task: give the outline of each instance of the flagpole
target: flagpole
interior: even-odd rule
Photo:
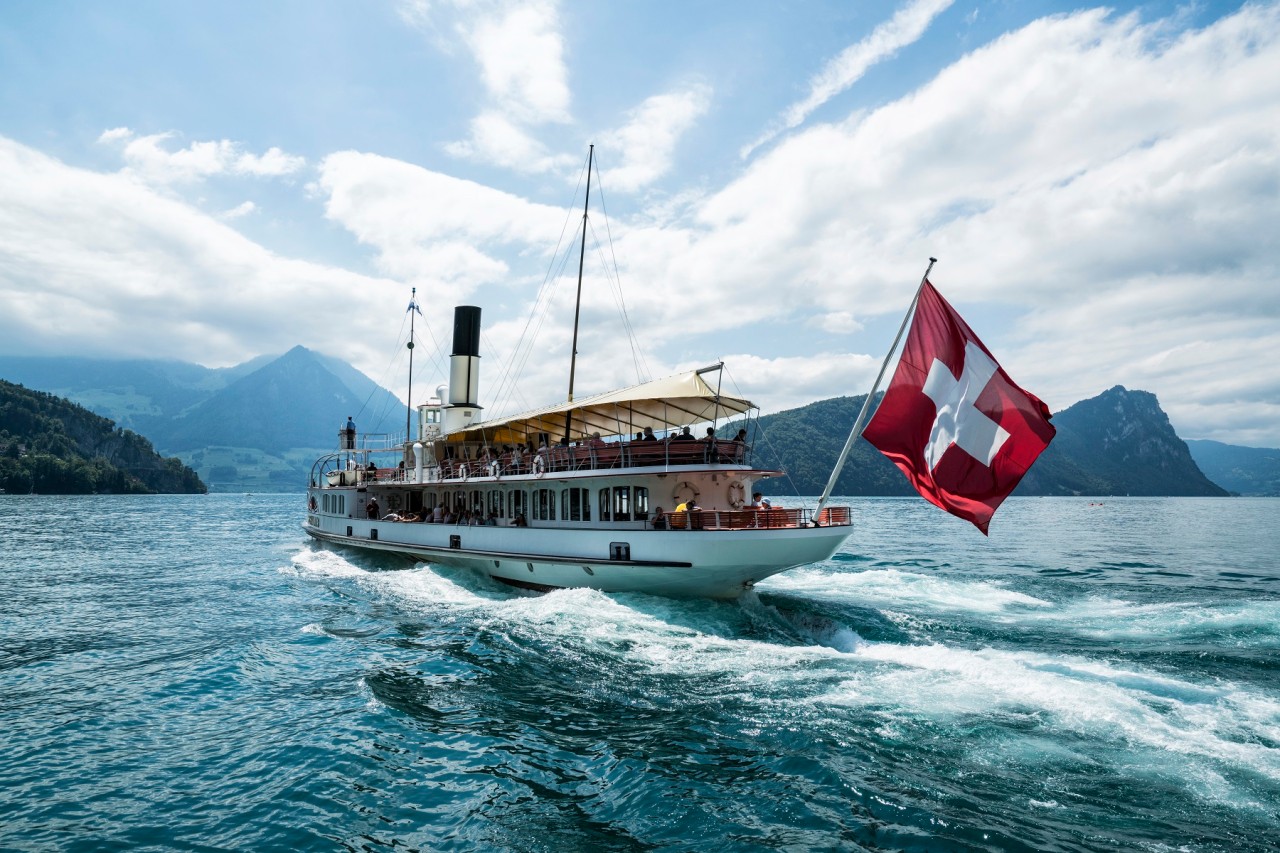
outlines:
[[[889,351],[886,355],[871,390],[868,394],[853,427],[827,483],[813,516],[816,523],[830,496],[836,482],[857,439],[861,435],[870,406],[894,353],[897,349],[908,323],[914,312],[921,292],[930,272],[937,259],[930,256],[929,264],[913,297]]]
[[[410,331],[407,346],[409,353],[408,392],[408,410],[406,414],[406,434],[404,443],[407,447],[410,441],[412,415],[413,411],[412,402],[412,388],[414,337],[414,314],[419,312],[416,302],[416,286],[411,291],[411,300],[408,310],[410,317]]]

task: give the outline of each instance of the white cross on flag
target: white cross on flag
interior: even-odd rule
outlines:
[[[1012,381],[964,321],[930,284],[925,280],[899,365],[881,404],[862,435],[897,466],[924,498],[945,510],[971,522],[986,534],[993,514],[1056,434],[1046,405]]]

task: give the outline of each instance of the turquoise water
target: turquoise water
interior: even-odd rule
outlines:
[[[832,560],[772,579],[738,602],[679,601],[578,590],[528,597],[469,574],[311,546],[300,532],[301,496],[0,497],[0,849],[27,850],[963,850],[1267,850],[1280,835],[1280,499],[1010,500],[995,518],[990,539],[918,500],[853,500],[858,532]]]

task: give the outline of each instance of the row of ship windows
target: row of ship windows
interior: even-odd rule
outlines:
[[[552,489],[541,488],[526,492],[522,490],[464,490],[424,493],[424,509],[430,513],[437,505],[455,513],[467,511],[487,513],[503,519],[513,519],[518,515],[538,520],[592,521],[591,490],[583,488]],[[599,521],[645,520],[649,512],[649,497],[647,487],[615,486],[599,489],[596,502]],[[345,495],[323,494],[323,512],[342,515],[346,513]]]
[[[460,490],[439,493],[429,492],[424,495],[424,506],[429,512],[439,505],[456,514],[465,511],[491,514],[501,519],[513,519],[518,515],[537,520],[592,521],[591,489],[576,488],[542,488],[531,490]],[[604,521],[646,520],[649,510],[648,488],[643,487],[615,486],[598,489],[596,503],[598,519]]]

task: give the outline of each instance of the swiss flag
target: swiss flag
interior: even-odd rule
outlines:
[[[900,362],[881,404],[862,435],[896,465],[926,500],[974,524],[986,535],[993,514],[1056,434],[1046,405],[1013,382],[965,322],[926,279],[922,285],[915,314]]]

